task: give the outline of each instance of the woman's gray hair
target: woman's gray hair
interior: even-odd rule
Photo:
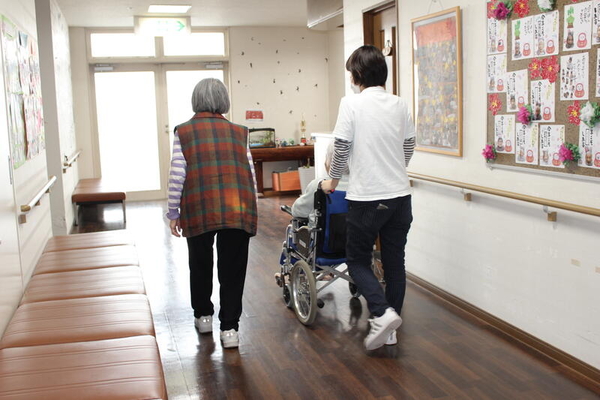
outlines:
[[[220,114],[224,114],[228,112],[230,107],[230,102],[227,89],[224,84],[220,80],[213,78],[206,78],[197,83],[193,91],[192,98],[192,106],[194,113],[207,112]]]

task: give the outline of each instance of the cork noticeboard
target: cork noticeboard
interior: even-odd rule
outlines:
[[[499,0],[492,0],[487,3],[487,47],[486,51],[487,79],[487,143],[496,145],[497,153],[496,164],[519,167],[525,170],[542,170],[558,173],[600,178],[600,123],[590,129],[582,122],[578,125],[569,116],[577,101],[581,110],[588,101],[595,103],[600,102],[600,0],[583,1],[555,0],[553,10],[542,11],[538,4],[547,5],[549,1],[527,0],[513,0],[513,11],[506,20],[494,18],[494,10],[499,4]],[[564,166],[558,157],[558,148],[563,141],[580,146],[581,161]],[[530,105],[534,120],[528,125],[521,124],[517,117],[519,109],[524,105]]]

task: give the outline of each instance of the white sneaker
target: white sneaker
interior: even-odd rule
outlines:
[[[390,306],[381,317],[374,318],[369,320],[371,327],[370,331],[364,341],[365,348],[368,350],[374,350],[384,345],[392,332],[399,328],[402,322],[401,317]]]
[[[239,337],[238,332],[234,329],[229,329],[231,330],[221,331],[220,333],[220,337],[222,344],[223,348],[237,348],[239,345]]]
[[[386,345],[396,345],[397,343],[397,332],[395,329],[389,336],[385,344]]]
[[[202,333],[208,333],[212,332],[212,326],[213,320],[212,316],[208,315],[210,316],[202,316],[198,318],[195,318],[195,325],[199,332]]]

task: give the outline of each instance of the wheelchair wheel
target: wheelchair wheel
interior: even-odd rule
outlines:
[[[317,308],[317,302],[316,281],[313,272],[307,263],[302,260],[298,260],[292,270],[291,277],[292,301],[296,315],[302,324],[309,325],[313,322],[316,316]]]
[[[283,298],[285,305],[289,308],[293,308],[292,298],[290,284],[286,283],[283,287]]]
[[[349,290],[352,296],[352,297],[357,298],[361,296],[361,295],[358,288],[355,283],[349,282]]]

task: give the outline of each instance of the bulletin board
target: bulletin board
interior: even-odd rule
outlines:
[[[530,169],[600,178],[600,123],[590,126],[581,120],[583,110],[587,112],[586,103],[600,103],[600,0],[583,1],[563,0],[525,0],[507,1],[489,0],[487,4],[487,131],[487,143],[495,146],[497,157],[493,162],[497,164]],[[561,160],[561,147],[564,143],[578,145],[581,160],[564,164]],[[512,11],[507,18],[503,19],[503,5],[512,6]],[[528,114],[531,122],[526,124],[521,123]]]
[[[24,164],[27,160],[35,157],[45,150],[45,141],[40,72],[37,42],[34,38],[21,30],[4,16],[0,16],[0,42],[2,46],[2,56],[8,118],[12,162],[15,169]]]

